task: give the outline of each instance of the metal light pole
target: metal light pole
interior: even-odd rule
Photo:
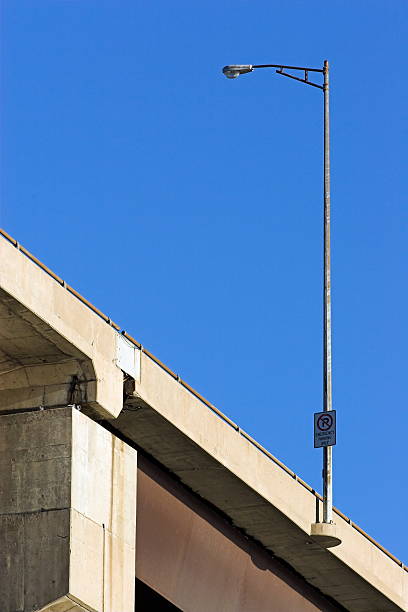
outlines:
[[[330,140],[329,117],[329,68],[327,59],[324,63],[324,83],[323,87],[324,99],[324,335],[324,372],[323,395],[323,411],[332,411],[332,358],[331,335],[331,255],[330,232]],[[325,446],[323,450],[323,523],[332,523],[332,446]]]
[[[330,151],[329,110],[329,65],[326,59],[322,69],[269,64],[263,65],[228,65],[223,68],[223,72],[227,78],[234,79],[241,74],[249,73],[258,68],[275,68],[277,73],[299,81],[322,90],[324,95],[324,287],[323,304],[324,308],[323,325],[324,360],[323,367],[323,412],[332,411],[332,360],[331,337],[331,287],[330,230]],[[323,524],[332,525],[332,446],[325,446],[323,450]],[[327,547],[336,545],[341,542],[327,529],[316,534],[322,543],[324,536]],[[323,73],[323,85],[309,80],[309,73]],[[304,78],[287,73],[287,70],[303,73]]]

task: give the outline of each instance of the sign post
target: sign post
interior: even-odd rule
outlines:
[[[336,411],[334,410],[315,413],[314,416],[314,447],[319,448],[333,446],[336,444]]]

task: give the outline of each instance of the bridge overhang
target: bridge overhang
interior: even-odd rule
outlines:
[[[123,383],[123,372],[117,364],[118,344],[122,339],[117,330],[78,298],[76,293],[52,272],[40,267],[26,256],[22,247],[2,238],[0,246],[0,411],[20,410],[42,406],[46,407],[71,404],[86,406],[105,417],[116,417],[122,409]]]

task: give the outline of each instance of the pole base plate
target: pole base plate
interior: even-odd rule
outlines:
[[[337,535],[337,531],[335,523],[313,523],[311,526],[310,536],[313,541],[319,545],[324,548],[331,548],[337,546],[341,543],[341,539]]]

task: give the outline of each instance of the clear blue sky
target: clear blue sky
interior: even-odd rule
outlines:
[[[322,92],[264,70],[229,82],[219,72],[226,63],[278,63],[320,66],[326,57],[331,64],[332,91],[333,389],[339,429],[335,453],[334,504],[403,561],[408,562],[407,513],[407,311],[407,81],[406,76],[408,3],[404,0],[290,0],[158,0],[154,2],[131,0],[2,0],[2,227],[160,358],[315,488],[321,491],[321,451],[313,449],[313,414],[322,406]]]

